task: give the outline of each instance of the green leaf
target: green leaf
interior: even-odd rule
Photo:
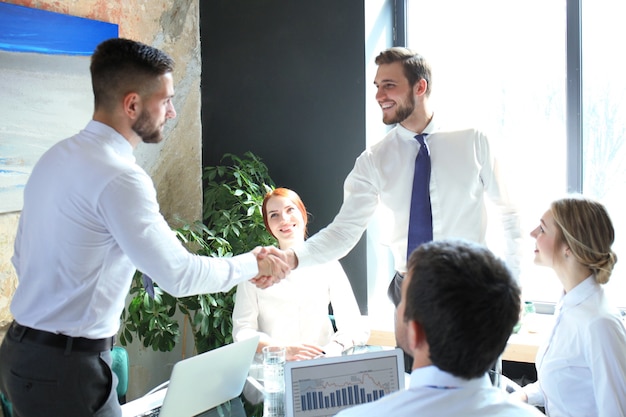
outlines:
[[[264,195],[275,187],[269,175],[269,170],[259,157],[247,151],[242,157],[231,154],[224,154],[219,165],[203,168],[204,187],[203,218],[192,222],[181,220],[179,227],[173,229],[178,239],[191,252],[202,255],[227,257],[247,252],[257,246],[275,244],[275,240],[265,229],[261,213],[261,207]],[[129,292],[132,297],[127,308],[121,314],[122,328],[120,332],[120,343],[129,343],[136,337],[146,346],[156,350],[165,351],[173,349],[180,338],[179,322],[174,317],[177,310],[183,314],[194,335],[196,349],[200,353],[232,342],[232,313],[236,289],[221,293],[176,298],[156,286],[154,301],[147,295],[143,287],[140,270],[135,272]]]

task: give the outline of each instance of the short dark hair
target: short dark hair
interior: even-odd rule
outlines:
[[[91,63],[90,67],[95,104],[96,109],[102,107],[111,109],[118,99],[131,92],[136,92],[140,94],[147,94],[155,84],[156,79],[163,74],[174,71],[174,60],[166,53],[158,49],[133,40],[121,38],[113,38],[102,42],[96,48],[91,58]]]
[[[425,94],[428,98],[431,92],[432,78],[432,71],[430,65],[423,56],[407,48],[401,47],[392,47],[381,52],[375,59],[376,65],[387,64],[398,62],[402,64],[404,74],[412,88],[419,80],[424,79],[427,83],[427,89]]]
[[[423,244],[411,254],[408,265],[408,272],[411,276],[406,292],[404,319],[417,321],[423,327],[430,350],[430,359],[435,366],[456,376],[468,379],[479,377],[489,370],[503,351],[514,326],[519,320],[521,297],[521,291],[505,264],[486,248],[477,244],[459,240],[443,240]]]

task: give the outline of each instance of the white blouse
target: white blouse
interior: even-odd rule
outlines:
[[[361,314],[349,281],[339,262],[335,261],[330,263],[294,269],[285,279],[266,289],[260,289],[248,282],[238,284],[233,315],[233,339],[242,340],[259,334],[262,342],[271,339],[285,345],[308,343],[323,346],[335,340],[347,348],[352,346],[365,344],[369,337],[369,329]],[[328,314],[328,303],[331,303],[338,331],[334,333]]]
[[[539,349],[536,361],[538,381],[522,388],[528,396],[529,404],[544,406],[547,415],[551,417],[570,416],[626,417],[626,330],[624,324],[616,311],[609,306],[604,290],[591,276],[562,297],[555,312],[556,320],[550,337]]]

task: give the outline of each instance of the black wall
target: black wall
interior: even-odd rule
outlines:
[[[343,197],[343,181],[365,146],[365,65],[364,0],[325,0],[307,1],[285,0],[200,0],[202,60],[202,109],[203,161],[205,165],[217,164],[224,153],[244,154],[247,150],[259,155],[266,164],[276,185],[291,188],[300,194],[312,216],[309,225],[309,233],[313,234],[331,222],[338,211]],[[366,263],[365,242],[363,237],[356,248],[341,261],[351,281],[362,311],[366,313]]]

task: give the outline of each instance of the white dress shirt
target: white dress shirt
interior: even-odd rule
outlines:
[[[112,128],[92,120],[80,133],[55,145],[43,155],[34,168],[24,191],[24,207],[21,213],[12,261],[17,273],[19,283],[11,304],[11,310],[16,321],[22,325],[51,332],[96,339],[113,336],[119,330],[120,318],[135,268],[147,274],[166,291],[175,296],[182,296],[226,290],[259,273],[255,256],[248,254],[228,259],[202,257],[191,254],[180,243],[160,213],[152,180],[136,163],[129,142]]]
[[[415,158],[419,148],[419,142],[413,137],[417,134],[397,124],[383,140],[363,152],[357,159],[354,167],[345,180],[343,205],[332,223],[294,249],[302,266],[338,259],[346,255],[356,244],[377,209],[382,208],[386,222],[380,241],[392,251],[396,271],[406,273],[408,224]],[[438,126],[434,117],[422,133],[427,133],[426,141],[431,155],[431,171],[430,194],[433,217],[433,238],[437,240],[447,238],[462,238],[484,244],[487,222],[484,196],[485,192],[500,209],[507,244],[506,261],[517,277],[519,272],[520,236],[519,221],[517,213],[504,189],[497,165],[486,136],[477,130],[443,131]]]
[[[550,337],[538,350],[536,362],[538,382],[527,385],[523,388],[528,397],[529,404],[543,405],[549,417],[626,417],[626,330],[616,311],[610,307],[603,289],[591,276],[563,296],[557,307],[555,324]]]
[[[306,343],[324,346],[333,341],[337,341],[346,348],[367,343],[369,336],[369,329],[361,314],[349,281],[338,260],[329,263],[300,268],[293,271],[283,280],[269,288],[261,290],[249,282],[244,282],[238,285],[233,313],[233,338],[238,341],[260,334],[261,341],[273,339],[284,345],[290,345]],[[328,303],[331,303],[338,331],[334,333],[328,314]]]
[[[393,417],[408,417],[425,416],[448,417],[537,417],[544,416],[537,409],[512,398],[503,390],[493,387],[487,374],[482,377],[469,380],[463,379],[443,371],[433,365],[413,370],[410,376],[410,385],[407,389],[385,396],[381,399],[373,402],[349,408],[337,414],[338,417],[388,416]]]

